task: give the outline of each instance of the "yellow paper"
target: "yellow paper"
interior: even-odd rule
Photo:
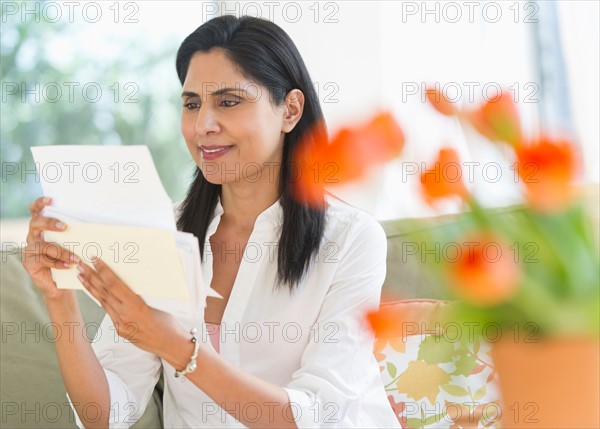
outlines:
[[[55,243],[74,252],[90,266],[92,256],[99,256],[129,288],[140,295],[186,300],[190,299],[186,277],[172,232],[155,228],[135,227],[74,222],[69,222],[67,230],[62,232],[44,231],[44,237],[46,241]],[[62,270],[52,269],[53,278],[59,288],[72,289],[84,289],[81,283],[77,278],[78,272],[76,268]]]

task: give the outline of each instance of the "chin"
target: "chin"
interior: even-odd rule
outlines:
[[[210,175],[208,176],[204,175],[204,178],[210,183],[214,185],[221,185],[224,183],[221,179],[220,181],[220,177],[214,175]]]
[[[216,185],[220,185],[224,182],[223,181],[220,174],[216,173],[213,173],[207,174],[206,171],[201,168],[202,175],[204,176],[205,180],[212,184]]]
[[[230,172],[228,173],[218,166],[220,164],[202,162],[201,166],[199,167],[205,179],[210,183],[216,185],[221,185],[227,183],[238,182],[240,179],[238,175],[235,175]]]

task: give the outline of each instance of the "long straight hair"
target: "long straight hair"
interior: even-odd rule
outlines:
[[[302,204],[302,198],[292,197],[292,155],[301,141],[301,151],[310,151],[314,141],[310,136],[327,133],[323,114],[309,73],[293,41],[280,27],[270,21],[249,16],[236,17],[231,15],[225,15],[210,20],[199,27],[184,40],[177,53],[176,68],[180,82],[184,83],[191,58],[195,52],[208,52],[213,49],[220,49],[238,66],[244,75],[268,89],[273,103],[281,105],[289,91],[299,88],[306,98],[302,116],[292,131],[285,135],[284,140],[278,190],[283,213],[283,221],[277,250],[278,260],[277,279],[274,289],[287,285],[291,294],[307,271],[312,258],[318,254],[325,227],[325,198],[323,194],[323,204]],[[212,184],[205,179],[200,169],[196,167],[193,180],[183,202],[177,224],[179,230],[194,233],[199,239],[201,257],[204,261],[204,246],[208,227],[211,221],[221,190],[221,185]]]

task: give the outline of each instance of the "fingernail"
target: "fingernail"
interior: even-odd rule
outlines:
[[[65,224],[61,222],[58,222],[55,224],[56,228],[61,229],[65,229],[66,227],[66,225]]]
[[[75,255],[71,255],[70,258],[71,261],[77,263],[80,261],[79,257]]]
[[[64,262],[63,265],[65,268],[70,268],[71,266],[72,265],[66,262]]]
[[[84,270],[83,266],[79,265],[77,265],[77,270],[82,273],[84,272]]]
[[[99,262],[100,258],[97,256],[93,256],[91,257],[91,261],[93,264],[97,264],[95,263]]]
[[[77,276],[77,277],[81,283],[84,283],[84,280],[82,276],[80,275]]]
[[[50,202],[50,198],[48,197],[44,197],[42,201],[45,203],[49,203]]]

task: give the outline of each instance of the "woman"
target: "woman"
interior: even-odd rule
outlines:
[[[99,332],[116,330],[123,339],[118,341],[106,334],[91,344],[79,338],[55,343],[63,379],[80,425],[87,427],[129,427],[142,415],[162,370],[165,382],[164,403],[164,427],[399,427],[380,380],[379,369],[372,353],[373,339],[362,323],[364,311],[378,306],[385,273],[386,240],[381,226],[365,213],[324,194],[322,205],[304,204],[302,198],[292,198],[293,168],[292,156],[300,144],[309,151],[311,129],[323,127],[323,117],[309,74],[293,42],[283,30],[269,21],[248,17],[221,16],[202,25],[182,42],[175,65],[183,88],[182,132],[191,155],[199,168],[184,203],[178,208],[178,227],[200,237],[203,277],[224,299],[208,298],[202,321],[174,316],[150,307],[119,280],[102,260],[95,260],[93,269],[67,250],[57,255],[52,246],[45,246],[41,231],[60,230],[57,220],[42,216],[41,210],[51,202],[40,199],[32,204],[27,256],[24,265],[43,294],[53,323],[83,323],[74,291],[57,289],[49,270],[77,264],[82,284],[101,302],[107,313]],[[100,412],[85,412],[89,403],[97,404]],[[44,257],[33,254],[36,244]]]

